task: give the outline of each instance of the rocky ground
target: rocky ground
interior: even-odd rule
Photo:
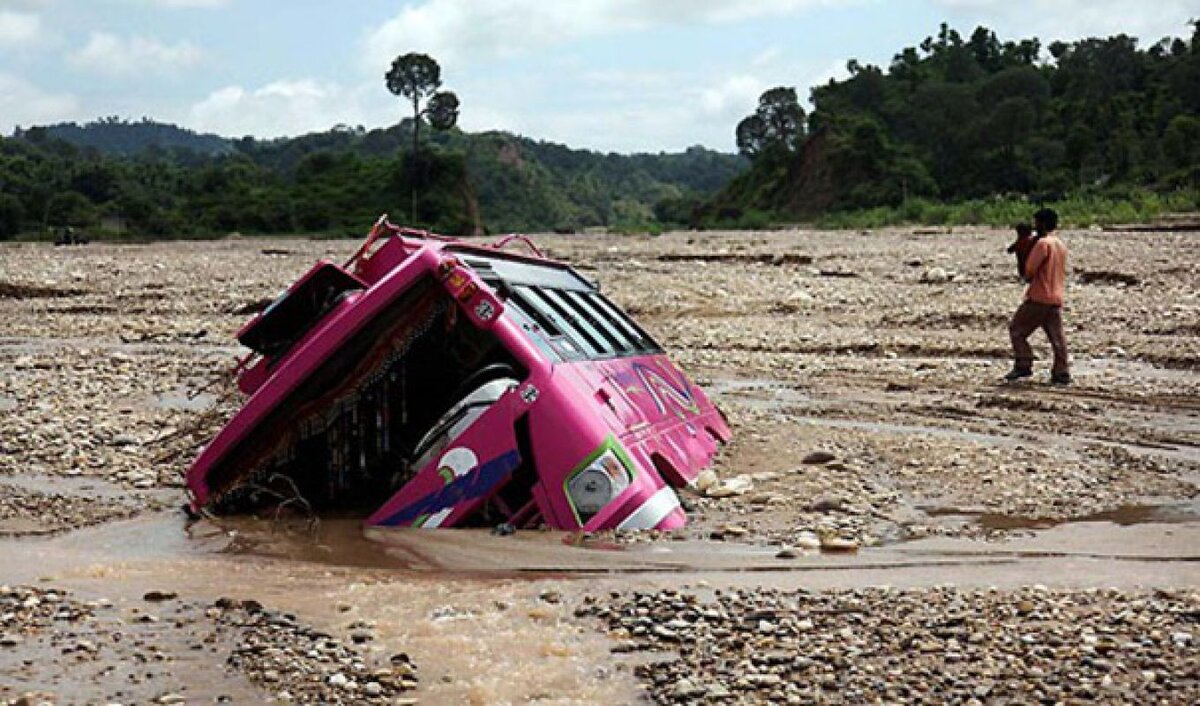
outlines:
[[[356,648],[298,621],[294,615],[267,609],[253,600],[220,599],[208,606],[181,600],[172,592],[146,592],[142,605],[122,610],[108,600],[81,602],[62,589],[3,585],[0,591],[0,672],[6,680],[39,682],[43,689],[10,694],[7,685],[0,690],[0,703],[39,703],[45,701],[178,704],[198,701],[235,702],[267,695],[280,702],[311,703],[399,704],[416,702],[403,695],[418,685],[415,669],[406,654],[395,655],[388,664],[369,666]]]
[[[676,233],[658,237],[550,236],[538,242],[602,282],[606,293],[633,313],[725,409],[737,434],[697,493],[684,497],[691,521],[683,538],[729,545],[766,545],[784,558],[823,551],[844,553],[932,536],[974,538],[991,547],[1067,522],[1196,519],[1200,464],[1200,241],[1188,234],[1067,232],[1073,257],[1066,328],[1076,363],[1070,388],[1047,386],[1044,360],[1034,381],[1003,385],[1007,362],[1006,320],[1021,296],[1002,232],[890,230],[871,233]],[[226,373],[239,352],[232,339],[236,328],[318,258],[345,259],[357,242],[234,239],[220,242],[61,248],[6,244],[0,251],[0,535],[18,543],[179,506],[182,474],[196,451],[237,405]],[[664,671],[638,670],[651,698],[742,699],[941,700],[941,694],[986,702],[1094,698],[1185,703],[1196,700],[1196,642],[1174,640],[1198,620],[1195,593],[941,590],[775,593],[746,588],[742,595],[630,594],[583,605],[584,624],[617,633],[621,650],[668,647],[679,653]],[[342,676],[303,662],[326,638],[297,615],[293,626],[269,611],[216,608],[210,598],[187,597],[178,618],[149,624],[166,632],[220,634],[221,652],[179,650],[229,693],[318,700],[369,695],[390,701],[441,693],[427,681],[416,688],[386,653],[355,663],[353,628],[339,624],[332,653]],[[0,685],[30,683],[13,675],[38,654],[67,666],[92,652],[61,652],[52,612],[41,627],[4,624],[3,633],[23,636],[6,647]],[[696,641],[637,634],[626,623],[646,600],[658,626],[685,619]],[[952,608],[964,621],[889,655],[915,620],[933,624]],[[133,701],[199,693],[194,683],[163,679],[161,694],[139,686]],[[760,604],[779,615],[775,633],[761,636],[743,611]],[[76,621],[104,623],[103,590],[91,588]],[[133,621],[134,628],[98,627],[79,633],[99,646],[115,633],[150,629]],[[83,700],[60,679],[45,685],[63,701]],[[978,619],[995,628],[981,641],[969,641]],[[48,591],[69,603],[67,588],[51,583],[29,591]],[[754,647],[767,636],[781,644],[775,652]],[[901,660],[910,653],[920,671],[910,674]],[[1119,647],[1100,653],[1109,636]]]
[[[1129,594],[1102,590],[1067,592],[1036,587],[1014,593],[950,588],[917,591],[881,588],[821,592],[750,589],[704,596],[672,590],[624,593],[586,599],[575,615],[598,620],[616,641],[613,652],[646,654],[637,671],[655,701],[662,703],[991,703],[1188,703],[1200,693],[1200,652],[1196,644],[1200,610],[1200,593],[1192,591]]]

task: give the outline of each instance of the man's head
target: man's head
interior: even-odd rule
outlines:
[[[1058,224],[1058,214],[1052,209],[1048,208],[1044,208],[1037,211],[1033,216],[1034,226],[1038,233],[1042,235],[1055,231]]]
[[[1032,227],[1027,223],[1022,222],[1015,225],[1015,229],[1017,234],[1020,239],[1024,239],[1029,238],[1032,234]]]

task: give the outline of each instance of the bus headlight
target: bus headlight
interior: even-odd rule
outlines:
[[[571,500],[582,520],[593,516],[628,487],[631,482],[631,475],[614,451],[610,449],[603,453],[568,481],[567,488]]]

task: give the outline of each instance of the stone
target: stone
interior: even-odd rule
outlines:
[[[652,629],[652,633],[657,637],[664,640],[671,641],[678,639],[677,633],[664,625],[657,625]]]
[[[859,545],[855,540],[834,535],[821,538],[820,547],[822,551],[838,553],[852,553],[858,551]]]
[[[715,472],[710,469],[705,469],[698,474],[694,482],[694,487],[699,493],[704,494],[707,490],[718,482],[718,478]]]
[[[745,476],[738,476],[733,478],[721,480],[706,489],[705,493],[706,497],[721,498],[736,496],[744,494],[753,488],[753,481]]]
[[[934,266],[925,270],[922,274],[920,279],[922,283],[938,284],[950,281],[953,276],[950,272],[941,267]]]
[[[819,450],[810,453],[803,457],[801,462],[806,465],[817,465],[826,464],[837,459],[834,454],[827,451]]]
[[[810,511],[827,513],[830,512],[839,512],[845,509],[845,499],[840,497],[828,495],[818,496],[809,506]]]
[[[793,538],[792,543],[799,549],[811,551],[821,549],[821,540],[817,534],[807,531],[803,531]]]
[[[676,681],[672,690],[672,695],[677,699],[688,699],[705,693],[705,689],[696,685],[693,681],[687,678],[683,678]]]

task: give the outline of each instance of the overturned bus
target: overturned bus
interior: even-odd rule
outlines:
[[[576,530],[678,528],[686,522],[675,489],[690,485],[731,432],[722,415],[641,327],[569,266],[544,257],[530,242],[516,235],[488,247],[395,226],[382,217],[345,266],[322,260],[238,332],[238,340],[251,351],[237,366],[238,385],[249,399],[192,463],[186,480],[192,511],[222,514],[300,503],[314,510],[353,509],[369,513],[368,525],[419,527],[508,525]],[[531,254],[516,254],[502,248],[520,238]]]

